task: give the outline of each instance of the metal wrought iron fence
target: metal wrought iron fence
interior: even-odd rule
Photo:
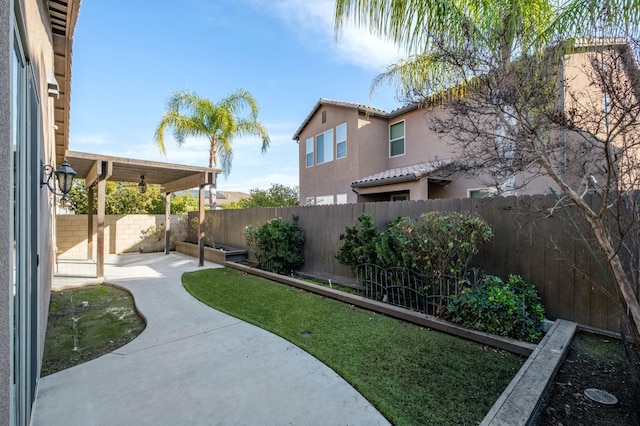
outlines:
[[[402,267],[383,268],[374,264],[362,264],[357,266],[357,279],[362,289],[362,296],[430,315],[439,316],[443,315],[449,300],[465,287],[468,283],[462,282],[456,277],[446,275],[430,277],[425,276],[415,271]]]

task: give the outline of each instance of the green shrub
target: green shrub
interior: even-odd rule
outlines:
[[[492,231],[489,225],[479,217],[467,214],[454,212],[428,212],[417,218],[397,218],[394,222],[390,222],[384,232],[379,232],[370,213],[363,213],[358,218],[358,224],[352,227],[346,227],[344,233],[340,235],[340,240],[345,242],[339,247],[336,257],[341,264],[348,265],[355,276],[358,264],[371,263],[384,267],[402,267],[414,270],[426,276],[437,277],[449,275],[462,279],[466,278],[470,261],[478,251],[481,243],[489,240],[492,236]]]
[[[352,227],[345,227],[345,232],[339,236],[340,240],[345,242],[339,248],[336,258],[341,264],[349,266],[352,273],[356,276],[356,267],[360,264],[367,263],[378,264],[377,252],[380,236],[380,232],[374,223],[372,215],[368,213],[364,213],[358,216],[358,224]]]
[[[381,266],[399,266],[415,270],[426,276],[439,277],[446,275],[457,277],[462,280],[466,278],[470,262],[473,256],[478,253],[480,244],[491,239],[493,235],[490,227],[483,219],[469,214],[453,212],[428,212],[417,218],[399,218],[394,222],[390,223],[387,230],[382,233],[377,253]]]
[[[538,341],[542,335],[540,327],[545,314],[540,299],[534,286],[525,282],[520,276],[510,275],[507,283],[495,276],[485,276],[483,281],[474,286],[465,289],[449,303],[448,312],[452,321],[469,328],[532,342]]]
[[[303,248],[304,244],[304,235],[302,230],[297,224],[297,218],[295,215],[292,222],[286,222],[279,218],[272,219],[260,226],[250,224],[245,230],[245,239],[249,249],[250,256],[259,268],[277,273],[288,273],[299,268],[304,262]]]

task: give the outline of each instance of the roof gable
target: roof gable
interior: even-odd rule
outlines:
[[[368,116],[372,116],[384,118],[388,118],[389,114],[382,110],[364,105],[343,101],[333,100],[325,98],[320,98],[295,133],[292,139],[298,141],[301,133],[316,114],[322,106],[333,106],[342,108],[355,110],[367,114]]]

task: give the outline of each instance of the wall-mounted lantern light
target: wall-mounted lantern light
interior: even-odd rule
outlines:
[[[52,166],[46,165],[41,160],[41,178],[40,187],[46,185],[53,194],[61,195],[66,198],[72,187],[73,181],[77,174],[65,159],[60,167],[54,170]],[[55,175],[60,192],[56,192],[54,181],[52,179],[53,175]]]
[[[147,185],[144,181],[144,175],[141,176],[141,181],[138,186],[139,186],[139,190],[141,194],[143,194],[145,193],[147,189]]]

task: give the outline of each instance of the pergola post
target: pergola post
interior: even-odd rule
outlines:
[[[199,187],[200,191],[199,212],[199,266],[204,266],[204,230],[205,209],[204,190],[205,186],[214,183],[216,175],[223,170],[203,167],[188,166],[104,155],[70,151],[66,151],[66,158],[73,166],[77,173],[77,178],[84,178],[86,187],[90,192],[97,184],[97,207],[95,202],[96,195],[89,194],[89,212],[87,236],[88,240],[88,257],[93,258],[93,250],[96,250],[97,277],[104,277],[105,237],[105,216],[106,180],[112,180],[119,182],[139,182],[143,175],[146,183],[162,185],[166,197],[165,222],[165,254],[170,252],[171,211],[170,204],[170,195],[175,192]],[[97,208],[97,219],[93,217],[92,202]],[[93,238],[93,227],[95,223],[97,238]]]
[[[165,195],[165,253],[166,255],[170,254],[170,243],[171,221],[171,193],[167,192]]]
[[[94,217],[93,213],[94,205],[94,200],[93,187],[88,187],[87,190],[88,195],[87,212],[87,260],[93,260],[93,221]]]
[[[97,223],[97,273],[97,277],[104,277],[104,249],[105,215],[106,182],[106,179],[100,178],[97,183],[98,189]]]
[[[198,266],[203,268],[204,264],[204,237],[205,233],[204,227],[205,211],[204,207],[205,203],[205,185],[199,185],[199,230],[198,237],[199,255],[199,259]]]

